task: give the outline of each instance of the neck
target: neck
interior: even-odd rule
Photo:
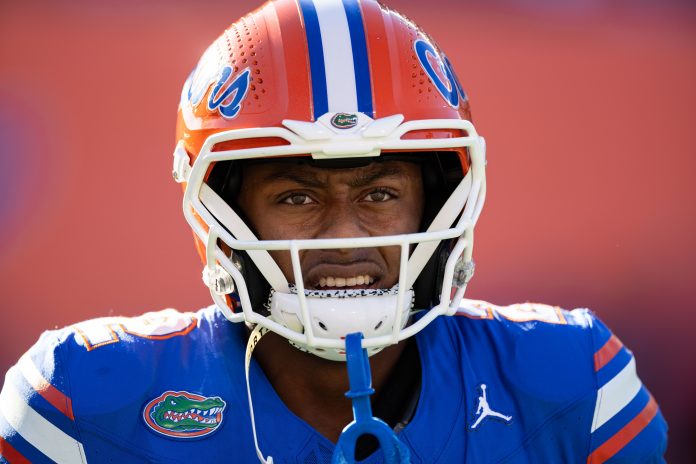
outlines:
[[[287,340],[273,333],[269,333],[259,343],[254,353],[256,358],[274,389],[288,408],[295,414],[332,442],[336,442],[342,430],[352,419],[352,404],[344,395],[349,388],[346,363],[325,360],[314,355],[303,352],[289,344]],[[373,386],[377,395],[389,377],[405,346],[405,342],[387,348],[370,358]]]

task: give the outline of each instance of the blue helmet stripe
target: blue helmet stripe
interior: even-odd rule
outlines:
[[[328,99],[323,48],[318,16],[314,4],[312,0],[299,0],[299,2],[304,20],[308,46],[310,66],[313,103],[313,115],[315,119],[328,112]]]
[[[355,73],[355,77],[358,103],[358,111],[373,117],[373,107],[370,70],[365,31],[363,20],[359,4],[357,0],[343,0],[349,26]]]

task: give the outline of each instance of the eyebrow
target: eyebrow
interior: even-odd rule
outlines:
[[[284,180],[294,182],[307,187],[320,188],[326,187],[326,183],[318,178],[315,172],[311,171],[301,170],[297,167],[293,166],[279,166],[264,176],[263,181]],[[376,169],[371,169],[368,171],[361,171],[348,181],[348,186],[352,188],[359,188],[369,185],[382,178],[389,177],[405,177],[403,169],[397,166],[379,163]]]
[[[363,172],[348,182],[348,185],[353,188],[360,188],[369,185],[382,178],[389,177],[405,177],[404,171],[399,167],[392,165],[388,165],[380,164],[378,169],[372,172]]]
[[[284,180],[293,182],[308,187],[321,188],[325,186],[325,183],[320,180],[317,176],[312,173],[302,172],[295,167],[285,166],[278,166],[277,168],[269,172],[263,179],[263,181]]]

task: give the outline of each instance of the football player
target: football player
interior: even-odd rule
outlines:
[[[374,0],[275,0],[235,22],[208,48],[184,84],[179,107],[173,177],[184,186],[183,212],[192,229],[214,305],[194,313],[166,310],[132,318],[108,317],[45,333],[8,373],[0,397],[0,455],[7,462],[228,462],[323,463],[334,462],[513,463],[614,463],[661,462],[666,444],[666,424],[653,397],[640,381],[632,353],[590,312],[527,303],[505,307],[462,298],[473,271],[473,231],[485,199],[485,143],[472,124],[468,100],[450,62],[433,40],[410,20]]]

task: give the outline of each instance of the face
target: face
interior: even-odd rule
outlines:
[[[336,238],[380,236],[418,232],[423,210],[424,194],[420,167],[415,163],[403,161],[387,161],[349,169],[318,168],[290,161],[274,161],[244,166],[238,202],[239,206],[253,226],[260,239],[267,240]],[[322,250],[303,250],[299,254],[306,289],[362,288],[390,288],[399,281],[400,247],[392,246],[377,248],[353,248]],[[294,282],[290,253],[286,251],[270,252],[288,280]]]

